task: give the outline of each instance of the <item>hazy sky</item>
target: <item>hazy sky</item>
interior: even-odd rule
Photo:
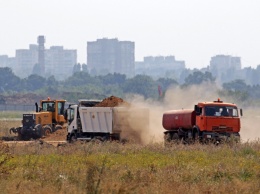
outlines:
[[[136,60],[143,60],[144,56],[173,55],[179,60],[185,60],[187,68],[199,68],[209,66],[210,58],[215,55],[222,54],[236,56],[240,56],[242,60],[242,67],[250,66],[255,67],[260,64],[260,0],[140,0],[136,1],[132,0],[20,0],[0,0],[0,55],[6,54],[14,57],[16,49],[24,49],[29,47],[29,44],[37,44],[37,35],[44,35],[46,38],[45,48],[52,46],[63,46],[67,49],[77,49],[78,53],[78,60],[81,64],[86,62],[86,51],[87,41],[94,41],[98,38],[118,38],[120,41],[127,40],[135,42],[135,56]]]

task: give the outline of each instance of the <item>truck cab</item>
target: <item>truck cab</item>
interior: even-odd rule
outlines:
[[[75,130],[73,129],[77,129],[78,128],[77,123],[78,125],[77,121],[78,115],[77,116],[78,112],[78,105],[70,105],[68,109],[67,110],[67,120],[68,124],[67,129],[69,134],[70,134]]]
[[[53,122],[58,124],[63,125],[66,121],[64,117],[65,104],[66,100],[52,100],[48,98],[47,100],[41,100],[40,104],[40,108],[38,112],[41,114],[44,112],[48,113],[48,115],[50,115],[48,119],[49,119],[48,124]]]
[[[199,105],[195,105],[196,119],[196,127],[202,136],[202,133],[205,138],[212,138],[216,137],[223,138],[232,136],[238,139],[241,126],[240,121],[240,114],[242,117],[242,109],[239,110],[236,105],[236,104],[229,103],[225,103],[221,101],[218,99],[217,101],[209,102],[201,102],[197,104]]]

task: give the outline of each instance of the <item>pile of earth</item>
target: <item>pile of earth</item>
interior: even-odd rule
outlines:
[[[104,99],[99,103],[94,106],[95,107],[114,107],[118,106],[129,107],[130,105],[129,103],[118,97],[112,96],[109,97]]]
[[[63,126],[63,128],[56,131],[50,134],[49,136],[41,138],[45,141],[64,141],[66,140],[67,132],[66,126]]]

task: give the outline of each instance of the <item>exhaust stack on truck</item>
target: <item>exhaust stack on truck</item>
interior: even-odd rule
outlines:
[[[180,110],[172,110],[168,111],[163,114],[162,124],[165,130],[166,129],[164,138],[166,143],[171,142],[177,142],[181,140],[185,142],[192,142],[196,140],[199,140],[203,142],[211,141],[217,143],[234,139],[238,141],[240,138],[240,133],[239,135],[241,125],[240,122],[240,117],[242,114],[242,109],[240,109],[240,115],[239,114],[239,110],[235,104],[230,103],[226,103],[218,99],[217,101],[209,102],[201,102],[194,106],[193,110],[184,109]]]

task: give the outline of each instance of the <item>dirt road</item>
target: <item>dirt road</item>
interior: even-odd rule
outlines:
[[[45,143],[55,146],[62,145],[68,143],[65,141],[48,141],[36,140],[34,141],[2,141],[3,144],[6,144],[10,146],[14,145],[17,146],[21,146],[31,144],[37,142],[35,141],[39,141],[40,144],[43,143],[41,144]]]

